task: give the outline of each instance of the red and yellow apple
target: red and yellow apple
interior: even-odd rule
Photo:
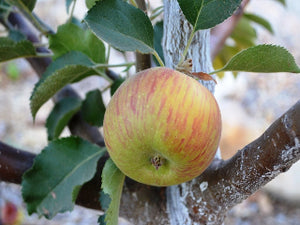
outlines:
[[[202,85],[194,79],[180,72],[165,67],[158,67],[142,71],[126,80],[114,94],[106,109],[103,128],[105,142],[110,156],[119,169],[127,176],[141,183],[157,186],[170,186],[188,181],[200,175],[209,165],[213,159],[218,146],[221,132],[221,117],[218,105],[213,95]]]

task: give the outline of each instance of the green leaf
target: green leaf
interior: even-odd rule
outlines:
[[[85,0],[86,7],[89,9],[90,9],[95,5],[96,1],[99,1],[97,0]]]
[[[222,22],[226,19],[231,16],[241,3],[242,0],[177,0],[186,18],[194,27],[195,31],[202,29],[206,29],[211,28]]]
[[[109,159],[105,164],[105,165],[102,172],[102,184],[101,188],[103,193],[109,195],[111,201],[108,208],[107,209],[104,216],[100,216],[99,221],[104,221],[106,225],[117,225],[118,223],[119,212],[120,200],[122,192],[123,184],[125,179],[125,175],[118,169],[111,159]],[[103,202],[100,203],[104,205],[104,206],[107,205],[107,196],[104,198],[102,197]],[[99,223],[102,224],[104,223]]]
[[[122,0],[101,0],[103,1],[98,1],[94,7],[88,11],[88,13],[84,20],[88,26],[97,36],[113,46],[118,49],[124,51],[138,51],[142,53],[149,53],[154,52],[153,45],[153,28],[150,20],[144,12],[137,8],[129,4]]]
[[[104,154],[105,150],[78,137],[67,137],[69,138],[58,139],[50,143],[35,159],[32,168],[30,169],[24,174],[22,184],[22,192],[23,198],[27,205],[28,214],[31,214],[35,212],[49,219],[53,218],[56,214],[72,210],[74,206],[74,201],[78,193],[79,187],[89,180],[93,177],[97,167],[97,163],[100,157]]]
[[[22,40],[17,42],[12,40],[12,39],[4,37],[0,37],[0,62],[2,62],[6,61],[23,57],[31,57],[36,56],[36,52],[34,47],[32,43],[30,41],[26,40]]]
[[[105,47],[102,41],[97,38],[92,32],[88,30],[84,30],[78,26],[72,23],[66,23],[68,24],[61,25],[58,29],[57,33],[49,37],[49,41],[50,47],[54,54],[54,59],[55,59],[71,51],[80,51],[85,54],[96,63],[105,63]]]
[[[82,105],[82,113],[85,120],[90,124],[94,126],[99,126],[99,127],[103,125],[103,121],[106,108],[103,102],[102,96],[101,92],[97,89],[87,93]]]
[[[162,45],[163,31],[163,21],[159,21],[161,22],[157,22],[154,27],[154,47],[156,51],[164,63],[164,57]],[[160,66],[155,57],[153,57],[154,60],[157,66]]]
[[[274,33],[271,25],[268,21],[261,17],[257,15],[248,13],[244,13],[243,16],[252,21],[262,26],[266,29],[271,33],[273,34]]]
[[[286,5],[286,1],[284,0],[275,0],[277,1],[284,5],[285,7]]]
[[[247,18],[243,17],[239,20],[239,21],[231,35],[231,37],[235,42],[236,46],[237,46],[242,49],[248,48],[254,46],[255,44],[256,37],[257,37],[255,29],[251,26],[250,22]]]
[[[112,84],[110,88],[110,93],[112,97],[115,92],[119,87],[125,80],[124,78],[119,78],[115,80],[113,84]]]
[[[271,45],[259,45],[254,47],[249,48],[235,55],[223,68],[213,72],[212,73],[220,72],[225,71],[237,71],[258,72],[262,72],[266,73],[275,72],[283,72],[300,73],[300,69],[296,63],[292,55],[284,48],[279,46]]]
[[[91,68],[94,64],[88,57],[80,52],[71,52],[63,56],[52,62],[46,70],[41,79],[36,85],[30,99],[30,105],[32,114],[34,119],[39,108],[47,101],[58,91],[66,85],[80,78],[90,75],[95,74],[95,71]]]
[[[29,10],[31,11],[33,10],[36,3],[36,0],[6,0],[7,2],[20,8],[21,9],[25,7]]]
[[[47,119],[46,124],[47,131],[48,135],[48,140],[50,140],[58,138],[64,128],[68,123],[74,114],[80,110],[81,104],[81,100],[77,98],[71,97],[66,97],[68,98],[64,98],[57,103],[55,105],[53,109]]]
[[[8,37],[12,40],[16,42],[23,41],[21,40],[26,40],[26,36],[24,34],[17,30],[9,30],[9,35]]]

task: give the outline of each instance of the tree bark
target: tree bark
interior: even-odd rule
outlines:
[[[228,210],[249,196],[280,173],[285,171],[295,162],[300,158],[299,150],[300,146],[299,131],[300,125],[299,121],[300,117],[299,111],[300,103],[298,102],[288,113],[273,124],[263,136],[237,153],[233,158],[225,162],[217,157],[207,170],[200,176],[189,182],[175,186],[167,187],[166,193],[167,199],[167,209],[170,225],[195,224],[202,224],[213,225],[222,224]],[[180,58],[192,30],[191,26],[185,19],[176,0],[164,0],[165,9],[164,22],[164,36],[163,43],[166,66],[174,68]],[[200,30],[195,36],[187,56],[193,60],[193,71],[211,72],[212,68],[210,45],[210,30]],[[215,84],[211,81],[209,82],[205,81],[201,83],[213,93]],[[278,154],[274,154],[274,148],[276,148]]]

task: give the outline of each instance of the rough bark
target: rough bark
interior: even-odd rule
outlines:
[[[281,172],[286,171],[293,163],[299,159],[299,133],[297,133],[300,125],[297,121],[300,117],[299,113],[287,113],[283,118],[279,119],[282,123],[278,122],[274,123],[266,133],[262,137],[239,152],[230,160],[225,162],[217,158],[205,172],[197,178],[189,182],[167,188],[166,192],[167,196],[167,208],[170,224],[174,225],[189,224],[222,224],[228,210],[235,205],[245,199]],[[167,66],[174,68],[177,63],[186,44],[192,28],[185,19],[176,0],[165,0],[164,37],[163,41],[165,61]],[[191,46],[187,58],[192,58],[194,71],[210,72],[212,68],[211,59],[209,30],[205,30],[197,33]],[[201,82],[212,92],[214,89],[214,82]],[[280,152],[275,157],[274,152],[274,147]],[[300,107],[298,102],[294,109]],[[229,24],[234,21],[230,20],[226,22]],[[277,131],[278,127],[285,128]],[[286,143],[279,147],[282,142]],[[244,5],[248,2],[244,0]],[[282,134],[277,132],[282,130]]]

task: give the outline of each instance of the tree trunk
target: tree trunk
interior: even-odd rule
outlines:
[[[217,224],[216,220],[222,221],[223,215],[220,219],[217,208],[212,210],[206,207],[207,203],[202,191],[206,188],[207,182],[199,183],[198,179],[192,181],[175,186],[168,187],[166,192],[167,196],[167,209],[169,214],[170,224],[174,225],[191,224]],[[164,34],[163,43],[165,62],[167,67],[175,68],[187,43],[193,28],[185,18],[176,0],[164,0]],[[208,72],[212,71],[212,67],[210,45],[210,29],[206,30],[202,30],[197,32],[188,51],[187,58],[191,58],[193,62],[193,71],[198,72]],[[211,81],[199,81],[213,93],[214,91],[215,83]],[[193,214],[197,214],[197,217],[202,218],[201,220],[192,217]]]

